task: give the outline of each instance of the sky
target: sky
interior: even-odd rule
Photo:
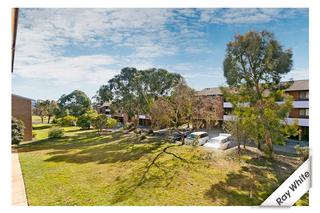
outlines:
[[[235,34],[242,34],[251,30],[259,31],[266,30],[272,32],[285,49],[291,48],[293,52],[293,70],[282,79],[287,80],[292,78],[296,80],[309,78],[308,55],[309,49],[308,45],[309,41],[308,9],[283,9],[278,8],[226,9],[174,9],[20,9],[14,70],[12,77],[12,89],[15,94],[35,99],[52,99],[57,100],[63,94],[68,94],[74,90],[79,89],[85,92],[90,98],[94,95],[101,85],[105,84],[124,67],[134,67],[138,69],[161,68],[181,74],[185,78],[188,85],[197,90],[225,85],[222,66],[225,54],[227,43],[233,40]]]

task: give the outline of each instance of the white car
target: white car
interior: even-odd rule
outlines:
[[[227,149],[231,147],[231,142],[230,140],[231,134],[221,133],[220,132],[219,136],[212,138],[207,142],[209,143],[204,144],[204,147],[212,148],[217,149],[221,149],[223,150]]]
[[[202,145],[208,142],[209,140],[209,136],[207,132],[194,132],[190,134],[186,137],[185,142],[185,144],[190,145],[191,145],[198,140],[198,145]]]

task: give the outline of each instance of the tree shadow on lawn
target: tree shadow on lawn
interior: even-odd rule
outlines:
[[[136,160],[158,148],[165,142],[164,140],[146,139],[138,143],[136,138],[131,135],[127,135],[122,132],[117,132],[109,133],[106,135],[99,135],[95,132],[80,132],[73,136],[67,136],[57,139],[46,139],[20,145],[19,148],[19,152],[31,152],[35,151],[48,150],[47,155],[53,155],[44,161],[51,162],[85,163],[94,162],[99,164],[121,162],[132,160]]]
[[[131,161],[137,160],[151,152],[159,148],[160,144],[156,143],[144,144],[133,144],[131,138],[126,138],[116,142],[109,143],[102,145],[97,145],[88,147],[82,150],[75,153],[71,153],[69,154],[65,153],[56,155],[56,153],[50,153],[55,155],[45,160],[49,162],[56,162],[79,163],[86,163],[95,162],[99,164],[111,163]]]
[[[96,145],[110,142],[121,138],[121,136],[118,132],[113,134],[100,136],[96,132],[92,131],[93,132],[79,132],[78,134],[70,136],[65,136],[61,138],[52,139],[48,138],[23,144],[18,145],[19,151],[20,152],[28,152],[44,150],[57,149],[68,150],[68,149],[85,147],[91,145]]]
[[[44,124],[40,126],[34,126],[33,124],[32,129],[33,130],[42,130],[51,128],[55,125],[51,124]]]
[[[127,175],[118,177],[117,176],[116,181],[113,186],[115,192],[110,202],[111,205],[127,205],[128,199],[132,202],[136,203],[134,200],[141,204],[133,204],[136,205],[146,205],[139,200],[139,194],[145,194],[145,191],[149,191],[150,194],[150,189],[164,191],[173,187],[177,187],[172,183],[181,177],[180,172],[189,169],[188,163],[182,161],[172,156],[166,156],[165,160],[161,160],[153,167],[148,171],[146,171],[147,166],[150,162],[149,161],[144,165],[140,165],[132,169]]]
[[[293,173],[297,166],[280,159],[277,157],[271,159],[261,156],[255,156],[246,161],[246,165],[241,167],[240,171],[229,173],[225,180],[211,186],[211,188],[204,194],[205,198],[208,198],[219,205],[230,205],[234,206],[253,205],[260,205],[274,190],[280,186],[283,181]]]

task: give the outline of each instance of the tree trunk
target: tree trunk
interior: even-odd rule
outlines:
[[[265,136],[265,142],[269,150],[267,150],[271,153],[269,153],[271,158],[273,155],[273,146],[271,137],[269,132],[267,132]]]
[[[262,151],[261,145],[261,141],[259,139],[257,142],[257,146],[258,150]]]
[[[48,125],[50,122],[51,116],[49,114],[48,119]]]
[[[241,150],[240,143],[239,130],[239,129],[237,126],[236,132],[237,136],[236,134],[237,142],[238,152],[239,154]]]
[[[41,121],[43,125],[44,120],[43,116],[41,116]]]

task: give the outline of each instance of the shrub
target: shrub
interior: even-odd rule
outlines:
[[[77,125],[83,129],[90,129],[92,125],[94,120],[98,115],[96,111],[94,110],[88,110],[87,112],[80,116],[77,122]]]
[[[12,134],[12,144],[17,144],[17,145],[21,142],[23,141],[24,137],[24,124],[21,120],[15,119],[17,118],[12,117],[12,130],[11,128]]]
[[[49,131],[48,136],[50,138],[60,138],[64,136],[64,129],[60,128],[53,128],[53,129]]]
[[[295,148],[298,155],[303,161],[307,160],[309,157],[309,148],[307,147],[301,147],[300,145],[296,145]]]
[[[99,135],[102,131],[102,129],[106,128],[107,126],[108,117],[107,116],[103,114],[99,114],[93,121],[93,124],[94,128],[98,129],[98,131]]]
[[[106,124],[107,128],[113,128],[117,126],[118,122],[116,119],[111,118],[107,118],[107,126]]]
[[[71,115],[66,115],[68,116],[65,116],[61,118],[57,119],[57,121],[56,121],[58,125],[63,126],[76,126],[77,120],[77,118],[76,117]]]
[[[60,120],[58,118],[54,118],[52,121],[52,124],[58,124],[58,120]]]

